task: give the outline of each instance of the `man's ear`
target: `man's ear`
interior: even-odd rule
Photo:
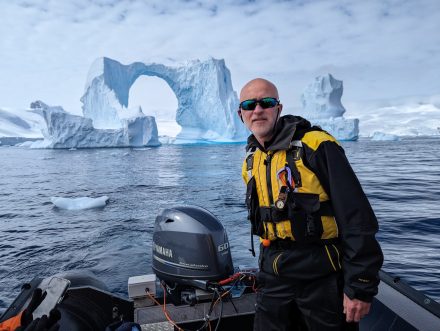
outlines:
[[[238,115],[243,123],[244,123],[242,116],[241,109],[238,109],[237,114],[238,112]]]

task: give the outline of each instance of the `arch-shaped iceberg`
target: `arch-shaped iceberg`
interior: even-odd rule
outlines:
[[[248,132],[236,114],[238,103],[238,98],[232,86],[230,73],[223,60],[214,59],[189,61],[179,66],[169,66],[162,64],[137,62],[127,65],[105,57],[96,59],[89,71],[84,94],[81,99],[83,106],[84,117],[92,119],[94,127],[100,129],[119,129],[123,127],[122,119],[127,112],[129,91],[136,79],[143,75],[160,77],[167,83],[175,94],[178,101],[178,107],[176,111],[176,121],[182,128],[182,132],[176,137],[181,139],[238,141],[246,139]]]

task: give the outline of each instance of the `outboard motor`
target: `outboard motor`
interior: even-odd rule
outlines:
[[[152,267],[158,278],[166,282],[172,288],[180,285],[181,289],[185,287],[194,287],[206,290],[208,281],[218,281],[229,277],[234,271],[227,235],[223,226],[217,218],[208,211],[200,207],[194,206],[179,206],[163,210],[157,217],[153,236],[152,259]]]

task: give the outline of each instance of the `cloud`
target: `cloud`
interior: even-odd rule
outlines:
[[[231,70],[234,88],[239,89],[247,80],[257,76],[264,76],[278,83],[288,105],[298,105],[300,92],[316,74],[329,70],[345,81],[346,97],[356,100],[393,97],[412,94],[433,94],[438,92],[438,85],[434,77],[440,77],[440,14],[438,1],[315,1],[311,2],[293,1],[191,1],[175,0],[163,1],[81,0],[59,1],[28,0],[1,3],[2,21],[0,28],[0,105],[24,107],[37,98],[52,104],[61,104],[70,111],[79,112],[81,95],[88,69],[94,58],[108,56],[125,63],[136,61],[162,61],[170,57],[180,61],[211,56],[224,59]]]

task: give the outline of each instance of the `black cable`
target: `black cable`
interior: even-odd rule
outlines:
[[[230,295],[229,294],[229,299],[231,303],[234,308],[235,312],[238,313],[238,310],[233,301],[233,297],[232,297],[231,293],[229,293]],[[244,278],[240,277],[238,278],[237,278],[231,286],[231,287],[230,291],[236,286],[238,282],[239,282]]]
[[[221,303],[221,308],[220,315],[217,322],[216,327],[214,331],[217,331],[220,324],[223,312],[223,300],[217,289],[215,289],[215,291],[218,295],[220,299]]]
[[[215,296],[213,296],[208,313],[208,317],[199,329],[195,330],[197,331],[201,331],[207,328],[208,325],[210,321],[210,316],[212,312],[214,305],[214,304],[216,300]],[[218,294],[218,291],[216,291],[216,294]]]
[[[254,273],[250,272],[243,272],[241,277],[239,277],[230,285],[230,289],[226,291],[223,287],[217,284],[212,284],[211,290],[213,290],[215,295],[213,295],[208,313],[207,318],[201,327],[195,331],[201,331],[207,328],[210,321],[210,317],[212,313],[217,299],[221,300],[221,305],[220,314],[214,331],[218,330],[223,314],[224,304],[223,298],[220,292],[222,293],[229,292],[229,299],[234,308],[235,312],[238,313],[238,310],[233,301],[230,291],[240,282],[246,277],[255,277]]]

